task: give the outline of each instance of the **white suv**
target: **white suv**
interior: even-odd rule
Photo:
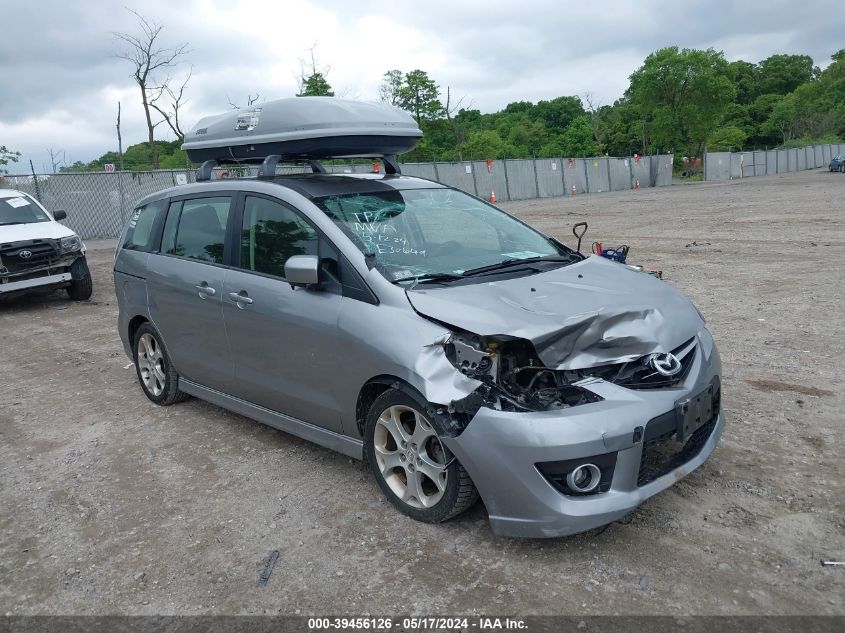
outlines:
[[[57,221],[67,217],[64,211],[49,212],[33,198],[18,190],[0,189],[0,296],[40,288],[66,288],[68,294],[72,300],[88,300],[92,293],[92,281],[85,255],[85,247],[80,237]]]

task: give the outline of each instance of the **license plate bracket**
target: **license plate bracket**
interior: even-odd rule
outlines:
[[[713,413],[713,401],[715,388],[712,384],[701,391],[685,399],[676,402],[675,409],[678,423],[677,436],[678,441],[684,442],[696,431],[712,419]]]

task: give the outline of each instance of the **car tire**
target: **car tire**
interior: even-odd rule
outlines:
[[[468,473],[441,442],[430,422],[424,402],[406,392],[391,388],[375,399],[367,414],[364,431],[364,459],[381,489],[394,506],[409,517],[422,522],[439,523],[457,516],[472,506],[478,500],[478,493]]]
[[[166,349],[158,332],[150,323],[143,323],[136,332],[133,343],[133,358],[139,382],[146,396],[153,402],[159,405],[166,406],[185,400],[189,396],[178,389],[178,374],[172,364]]]
[[[92,278],[88,267],[86,258],[84,256],[76,259],[70,266],[70,271],[72,278],[70,285],[67,289],[68,296],[75,301],[81,301],[88,300],[92,296],[93,288]]]

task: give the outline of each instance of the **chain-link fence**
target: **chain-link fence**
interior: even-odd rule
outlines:
[[[712,181],[726,180],[799,171],[820,168],[829,166],[833,157],[845,154],[845,144],[826,144],[798,148],[736,152],[705,152],[704,169],[705,180]]]
[[[672,184],[673,155],[624,157],[557,158],[421,163],[402,164],[402,173],[441,182],[487,200],[507,201],[664,186]],[[196,170],[183,169],[145,172],[90,173],[65,173],[34,175],[8,175],[0,183],[0,188],[18,189],[30,194],[51,210],[64,209],[68,216],[65,223],[84,238],[112,238],[119,235],[129,214],[139,199],[154,192],[195,181]],[[325,164],[330,173],[370,173],[382,168],[380,163]],[[212,178],[256,177],[258,166],[228,166],[215,169]],[[308,166],[280,165],[277,169],[278,174],[305,173],[312,171]]]

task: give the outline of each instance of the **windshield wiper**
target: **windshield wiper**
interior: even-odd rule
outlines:
[[[452,273],[423,273],[423,274],[404,277],[398,279],[394,279],[391,283],[397,283],[409,281],[414,281],[416,286],[417,283],[452,281],[463,279],[464,275]]]
[[[535,268],[531,264],[542,262],[570,262],[577,261],[576,257],[569,256],[556,255],[552,256],[542,256],[520,259],[506,259],[500,262],[476,268],[465,270],[463,276],[470,276],[482,274],[520,265],[525,265],[530,268]]]
[[[0,226],[18,225],[25,224],[27,223],[25,222],[0,222]]]

